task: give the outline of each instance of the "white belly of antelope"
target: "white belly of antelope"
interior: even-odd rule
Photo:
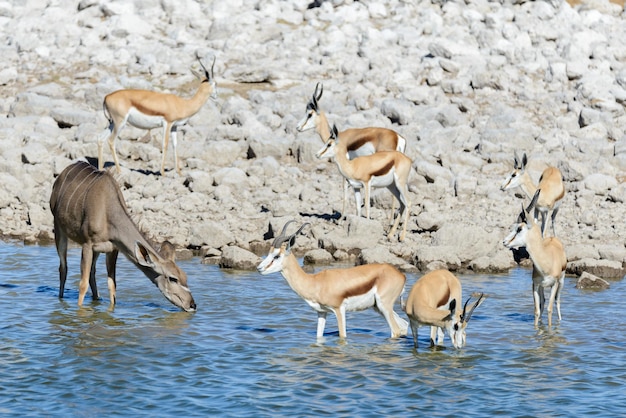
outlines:
[[[137,109],[133,107],[128,111],[127,123],[135,127],[142,129],[149,129],[158,128],[164,126],[166,122],[162,116],[154,116],[146,115],[137,110]]]
[[[393,169],[386,174],[381,176],[377,176],[372,179],[371,186],[375,188],[384,187],[386,187],[390,185],[394,182],[395,176],[395,170]]]
[[[376,287],[374,287],[369,291],[361,295],[356,296],[352,296],[345,299],[342,304],[345,307],[346,311],[357,311],[364,310],[371,307],[375,305]]]

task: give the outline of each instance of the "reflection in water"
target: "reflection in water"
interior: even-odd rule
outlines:
[[[608,292],[581,292],[565,281],[563,319],[549,327],[541,322],[535,329],[529,270],[515,269],[506,275],[461,275],[466,291],[486,291],[490,296],[472,318],[467,330],[467,346],[457,351],[446,338],[444,349],[429,349],[428,332],[420,333],[420,348],[414,351],[412,337],[389,339],[387,326],[373,310],[348,316],[348,339],[339,340],[335,322],[329,320],[325,339],[316,341],[314,313],[284,284],[281,275],[262,277],[255,273],[230,273],[194,260],[182,262],[200,309],[192,314],[171,307],[154,286],[124,259],[118,265],[119,302],[112,312],[106,299],[94,301],[88,298],[82,308],[76,307],[78,274],[69,277],[65,299],[58,299],[58,259],[53,247],[0,245],[0,262],[5,273],[0,280],[0,307],[2,317],[0,345],[0,415],[81,416],[138,414],[164,416],[287,416],[334,415],[355,416],[455,415],[474,416],[553,416],[557,413],[570,416],[605,414],[618,410],[626,374],[623,358],[626,337],[594,319],[621,317],[623,284],[617,281]],[[78,265],[80,254],[76,248],[70,251],[69,262]],[[408,288],[419,275],[408,275]]]

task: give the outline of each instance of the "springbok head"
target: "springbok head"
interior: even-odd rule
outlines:
[[[323,93],[323,85],[318,82],[312,97],[307,104],[306,109],[306,113],[304,117],[298,124],[296,129],[300,132],[315,128],[316,126],[318,115],[319,115],[318,102],[321,98]]]
[[[197,52],[196,57],[201,67],[203,72],[199,72],[192,68],[191,70],[194,75],[201,80],[202,83],[207,82],[211,85],[211,94],[210,96],[212,100],[217,100],[217,93],[216,82],[214,78],[214,68],[216,57],[214,56],[210,71],[209,72],[202,62]]]
[[[295,243],[295,237],[310,223],[304,223],[294,234],[287,236],[286,231],[289,225],[295,222],[294,220],[290,220],[284,225],[280,234],[275,238],[265,259],[257,266],[257,270],[263,275],[265,275],[276,272],[280,272],[283,268],[283,264],[285,260],[291,253],[291,248]]]
[[[485,298],[484,293],[480,293],[476,301],[468,311],[468,304],[473,296],[470,296],[466,301],[464,305],[463,310],[459,318],[458,322],[454,323],[452,331],[450,334],[453,346],[458,349],[463,347],[466,342],[466,328],[473,313],[476,308],[482,304]],[[454,317],[454,313],[451,313],[452,317]]]
[[[510,249],[517,249],[526,246],[528,234],[531,229],[537,225],[535,220],[531,215],[531,210],[535,205],[541,189],[537,189],[528,207],[524,208],[522,204],[522,209],[515,223],[511,227],[509,234],[504,238],[503,243],[504,246]]]
[[[512,172],[507,176],[501,185],[501,190],[506,190],[514,188],[520,186],[522,183],[522,177],[525,171],[527,163],[527,157],[525,153],[523,155],[521,159],[520,159],[515,150],[514,155],[514,168]]]
[[[338,135],[338,131],[336,125],[333,126],[330,132],[330,137],[326,141],[322,147],[316,154],[316,158],[331,158],[335,156],[335,149],[337,142]]]

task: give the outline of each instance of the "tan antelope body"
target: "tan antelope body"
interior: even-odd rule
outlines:
[[[447,270],[435,270],[426,274],[416,281],[409,293],[404,309],[409,319],[410,326],[413,334],[414,348],[418,347],[418,326],[423,325],[431,325],[431,346],[435,346],[435,340],[438,330],[446,330],[455,348],[461,348],[465,345],[466,337],[466,328],[473,312],[484,300],[484,294],[480,294],[478,299],[467,312],[467,305],[471,297],[467,299],[461,312],[459,305],[462,299],[462,289],[461,284],[457,277]],[[443,335],[440,334],[436,344],[441,344]]]
[[[501,190],[506,190],[520,187],[529,198],[532,199],[537,190],[541,190],[535,206],[535,218],[537,215],[537,211],[541,213],[542,220],[541,229],[542,235],[545,231],[548,213],[552,210],[551,219],[552,236],[556,236],[554,222],[565,193],[562,174],[558,168],[550,166],[543,171],[538,184],[535,184],[526,170],[527,160],[526,154],[523,154],[522,160],[518,158],[517,153],[514,154],[514,170],[507,177],[501,185]]]
[[[406,139],[393,130],[386,128],[373,127],[351,128],[337,133],[337,140],[346,147],[347,158],[351,160],[357,157],[370,155],[380,151],[396,151],[404,153],[406,146]],[[324,143],[329,139],[331,131],[325,112],[319,109],[318,102],[323,94],[323,86],[318,83],[311,99],[307,104],[305,117],[297,124],[297,131],[302,132],[314,128]],[[357,213],[360,214],[362,199],[360,189],[354,187],[355,199],[357,206]],[[344,183],[344,196],[342,210],[342,214],[345,214],[348,186],[347,179]]]
[[[186,274],[175,264],[173,247],[167,242],[163,244],[161,254],[150,244],[128,214],[122,193],[114,178],[107,171],[100,171],[85,161],[78,161],[65,168],[55,181],[50,199],[50,205],[54,220],[55,241],[60,261],[60,280],[59,297],[63,298],[67,272],[67,256],[68,238],[81,245],[82,249],[78,305],[82,306],[89,283],[94,298],[98,298],[95,274],[96,261],[100,253],[107,253],[106,261],[111,308],[116,304],[116,283],[115,270],[118,252],[121,252],[147,276],[170,302],[186,311],[195,311],[196,305],[187,284]]]
[[[562,242],[557,237],[543,237],[539,226],[530,215],[530,211],[537,200],[540,193],[539,189],[527,209],[522,209],[516,223],[511,227],[511,231],[502,243],[508,248],[526,247],[533,263],[532,282],[535,322],[536,327],[543,312],[545,301],[544,289],[550,287],[551,289],[548,306],[548,327],[552,324],[553,305],[556,304],[558,319],[561,320],[560,303],[560,293],[563,287],[567,258]]]
[[[305,274],[291,250],[296,236],[307,224],[302,225],[297,232],[289,236],[284,235],[288,226],[293,221],[289,221],[284,226],[280,235],[276,237],[267,256],[256,268],[263,275],[280,272],[293,290],[318,313],[317,338],[323,337],[327,312],[333,312],[337,319],[340,338],[346,338],[346,320],[345,316],[347,311],[359,311],[372,307],[384,317],[390,326],[392,338],[407,335],[408,325],[393,309],[395,302],[404,290],[405,275],[389,264],[372,264],[343,269],[331,269],[312,274]]]
[[[216,100],[217,96],[216,84],[213,75],[214,60],[210,73],[198,58],[204,74],[191,70],[201,81],[200,85],[194,96],[188,99],[171,94],[162,93],[146,90],[131,89],[119,90],[106,96],[103,103],[104,112],[109,122],[108,131],[108,142],[118,172],[120,172],[120,167],[115,148],[115,141],[119,133],[127,123],[137,128],[144,129],[162,128],[162,154],[161,175],[165,173],[165,161],[168,144],[171,137],[173,147],[176,171],[181,174],[177,152],[177,128],[186,123],[188,119],[197,113],[210,97]],[[98,153],[99,169],[104,168],[103,151],[103,144],[104,136],[98,140]]]
[[[347,159],[345,145],[337,140],[337,130],[334,125],[330,137],[322,148],[316,154],[318,158],[333,157],[342,175],[356,189],[365,188],[365,197],[366,217],[370,219],[370,195],[372,187],[386,187],[400,203],[399,212],[388,234],[389,240],[393,237],[399,225],[400,219],[403,218],[403,229],[398,240],[403,241],[405,237],[410,209],[410,202],[408,198],[408,180],[412,166],[412,160],[401,152],[393,151],[380,151],[370,155],[358,157],[352,160]],[[357,200],[357,215],[361,216],[360,205]]]

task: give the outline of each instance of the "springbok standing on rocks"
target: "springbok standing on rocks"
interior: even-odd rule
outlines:
[[[545,301],[544,288],[551,287],[548,309],[548,326],[552,325],[552,318],[553,304],[556,304],[558,319],[561,320],[560,303],[560,293],[563,287],[567,259],[562,242],[557,237],[543,237],[540,228],[534,218],[530,216],[530,212],[542,192],[538,189],[527,209],[523,208],[516,222],[511,226],[511,231],[503,241],[504,246],[511,249],[525,246],[533,262],[532,281],[533,296],[534,304],[535,326],[537,326],[543,312]]]
[[[293,221],[289,221],[284,226],[279,236],[275,238],[267,256],[256,268],[263,275],[280,272],[293,290],[318,313],[317,338],[323,337],[327,313],[332,311],[337,319],[340,338],[346,338],[346,311],[359,311],[372,307],[382,315],[389,324],[392,338],[407,335],[408,323],[393,310],[395,302],[404,290],[405,275],[389,264],[371,264],[343,269],[327,269],[314,274],[308,274],[303,271],[291,250],[297,236],[308,223],[303,224],[293,235],[285,236],[286,229]]]
[[[95,274],[97,258],[101,252],[106,253],[106,261],[111,309],[116,304],[116,279],[115,272],[117,257],[120,251],[148,277],[171,303],[186,311],[195,311],[196,305],[187,284],[187,276],[175,263],[173,246],[167,241],[162,246],[161,254],[150,244],[130,217],[121,191],[113,176],[106,171],[100,171],[85,161],[77,161],[64,169],[55,181],[50,199],[50,205],[54,220],[55,243],[60,260],[60,279],[59,298],[63,298],[67,272],[67,256],[68,238],[82,246],[81,267],[81,277],[79,287],[78,305],[82,306],[89,283],[94,299],[98,298]]]
[[[418,348],[418,326],[423,325],[431,325],[430,343],[433,347],[437,338],[437,345],[441,344],[443,339],[443,333],[438,331],[443,329],[448,333],[454,347],[458,349],[464,347],[466,340],[466,328],[474,310],[484,302],[485,295],[481,293],[476,301],[468,311],[467,306],[472,297],[467,299],[461,312],[458,305],[462,299],[462,289],[460,281],[450,271],[441,269],[429,272],[416,281],[409,294],[404,309],[408,317],[413,336],[414,348]]]
[[[537,186],[532,180],[526,169],[527,161],[527,155],[524,153],[521,160],[515,151],[514,158],[514,170],[507,177],[501,185],[501,190],[506,190],[520,187],[531,200],[537,190],[541,190],[535,206],[535,218],[540,211],[542,220],[541,227],[541,233],[544,234],[548,212],[552,210],[551,219],[552,236],[556,236],[555,231],[554,221],[565,193],[562,174],[558,168],[550,166],[544,170]]]
[[[116,91],[106,96],[103,103],[103,110],[109,122],[108,130],[108,141],[118,173],[120,172],[120,167],[116,153],[115,141],[119,133],[126,123],[141,129],[163,128],[161,176],[165,171],[165,159],[170,137],[172,141],[176,170],[179,175],[181,174],[177,152],[177,128],[198,112],[210,97],[215,100],[218,96],[213,71],[215,63],[214,58],[210,73],[205,67],[198,56],[196,56],[202,68],[203,74],[191,69],[192,73],[202,81],[193,98],[185,99],[172,94],[159,93],[147,90],[127,89]],[[103,168],[104,164],[103,155],[104,134],[98,141],[98,153],[99,169]]]
[[[406,146],[406,139],[393,130],[386,128],[372,127],[353,128],[338,132],[337,138],[345,147],[347,151],[347,158],[351,160],[357,157],[370,155],[379,151],[396,151],[404,153]],[[317,83],[315,90],[306,107],[306,113],[304,117],[297,125],[297,131],[302,132],[314,128],[322,141],[326,142],[331,133],[331,128],[324,111],[319,109],[318,103],[323,93],[323,85]],[[344,181],[344,195],[341,215],[345,216],[345,212],[349,182]],[[360,190],[355,188],[354,191],[357,204],[357,213],[360,213],[362,202]],[[392,217],[395,208],[392,204]]]
[[[398,240],[404,241],[410,210],[410,202],[408,198],[408,180],[412,166],[412,160],[401,152],[393,151],[380,151],[370,155],[358,157],[350,161],[346,156],[346,146],[338,140],[337,126],[333,126],[330,136],[323,147],[316,154],[317,158],[333,157],[342,175],[355,189],[365,188],[365,197],[366,217],[370,219],[370,193],[372,187],[386,187],[400,203],[399,212],[388,234],[388,239],[392,238],[398,228],[401,217],[403,219],[403,229]],[[360,201],[357,200],[357,215],[361,216]]]

